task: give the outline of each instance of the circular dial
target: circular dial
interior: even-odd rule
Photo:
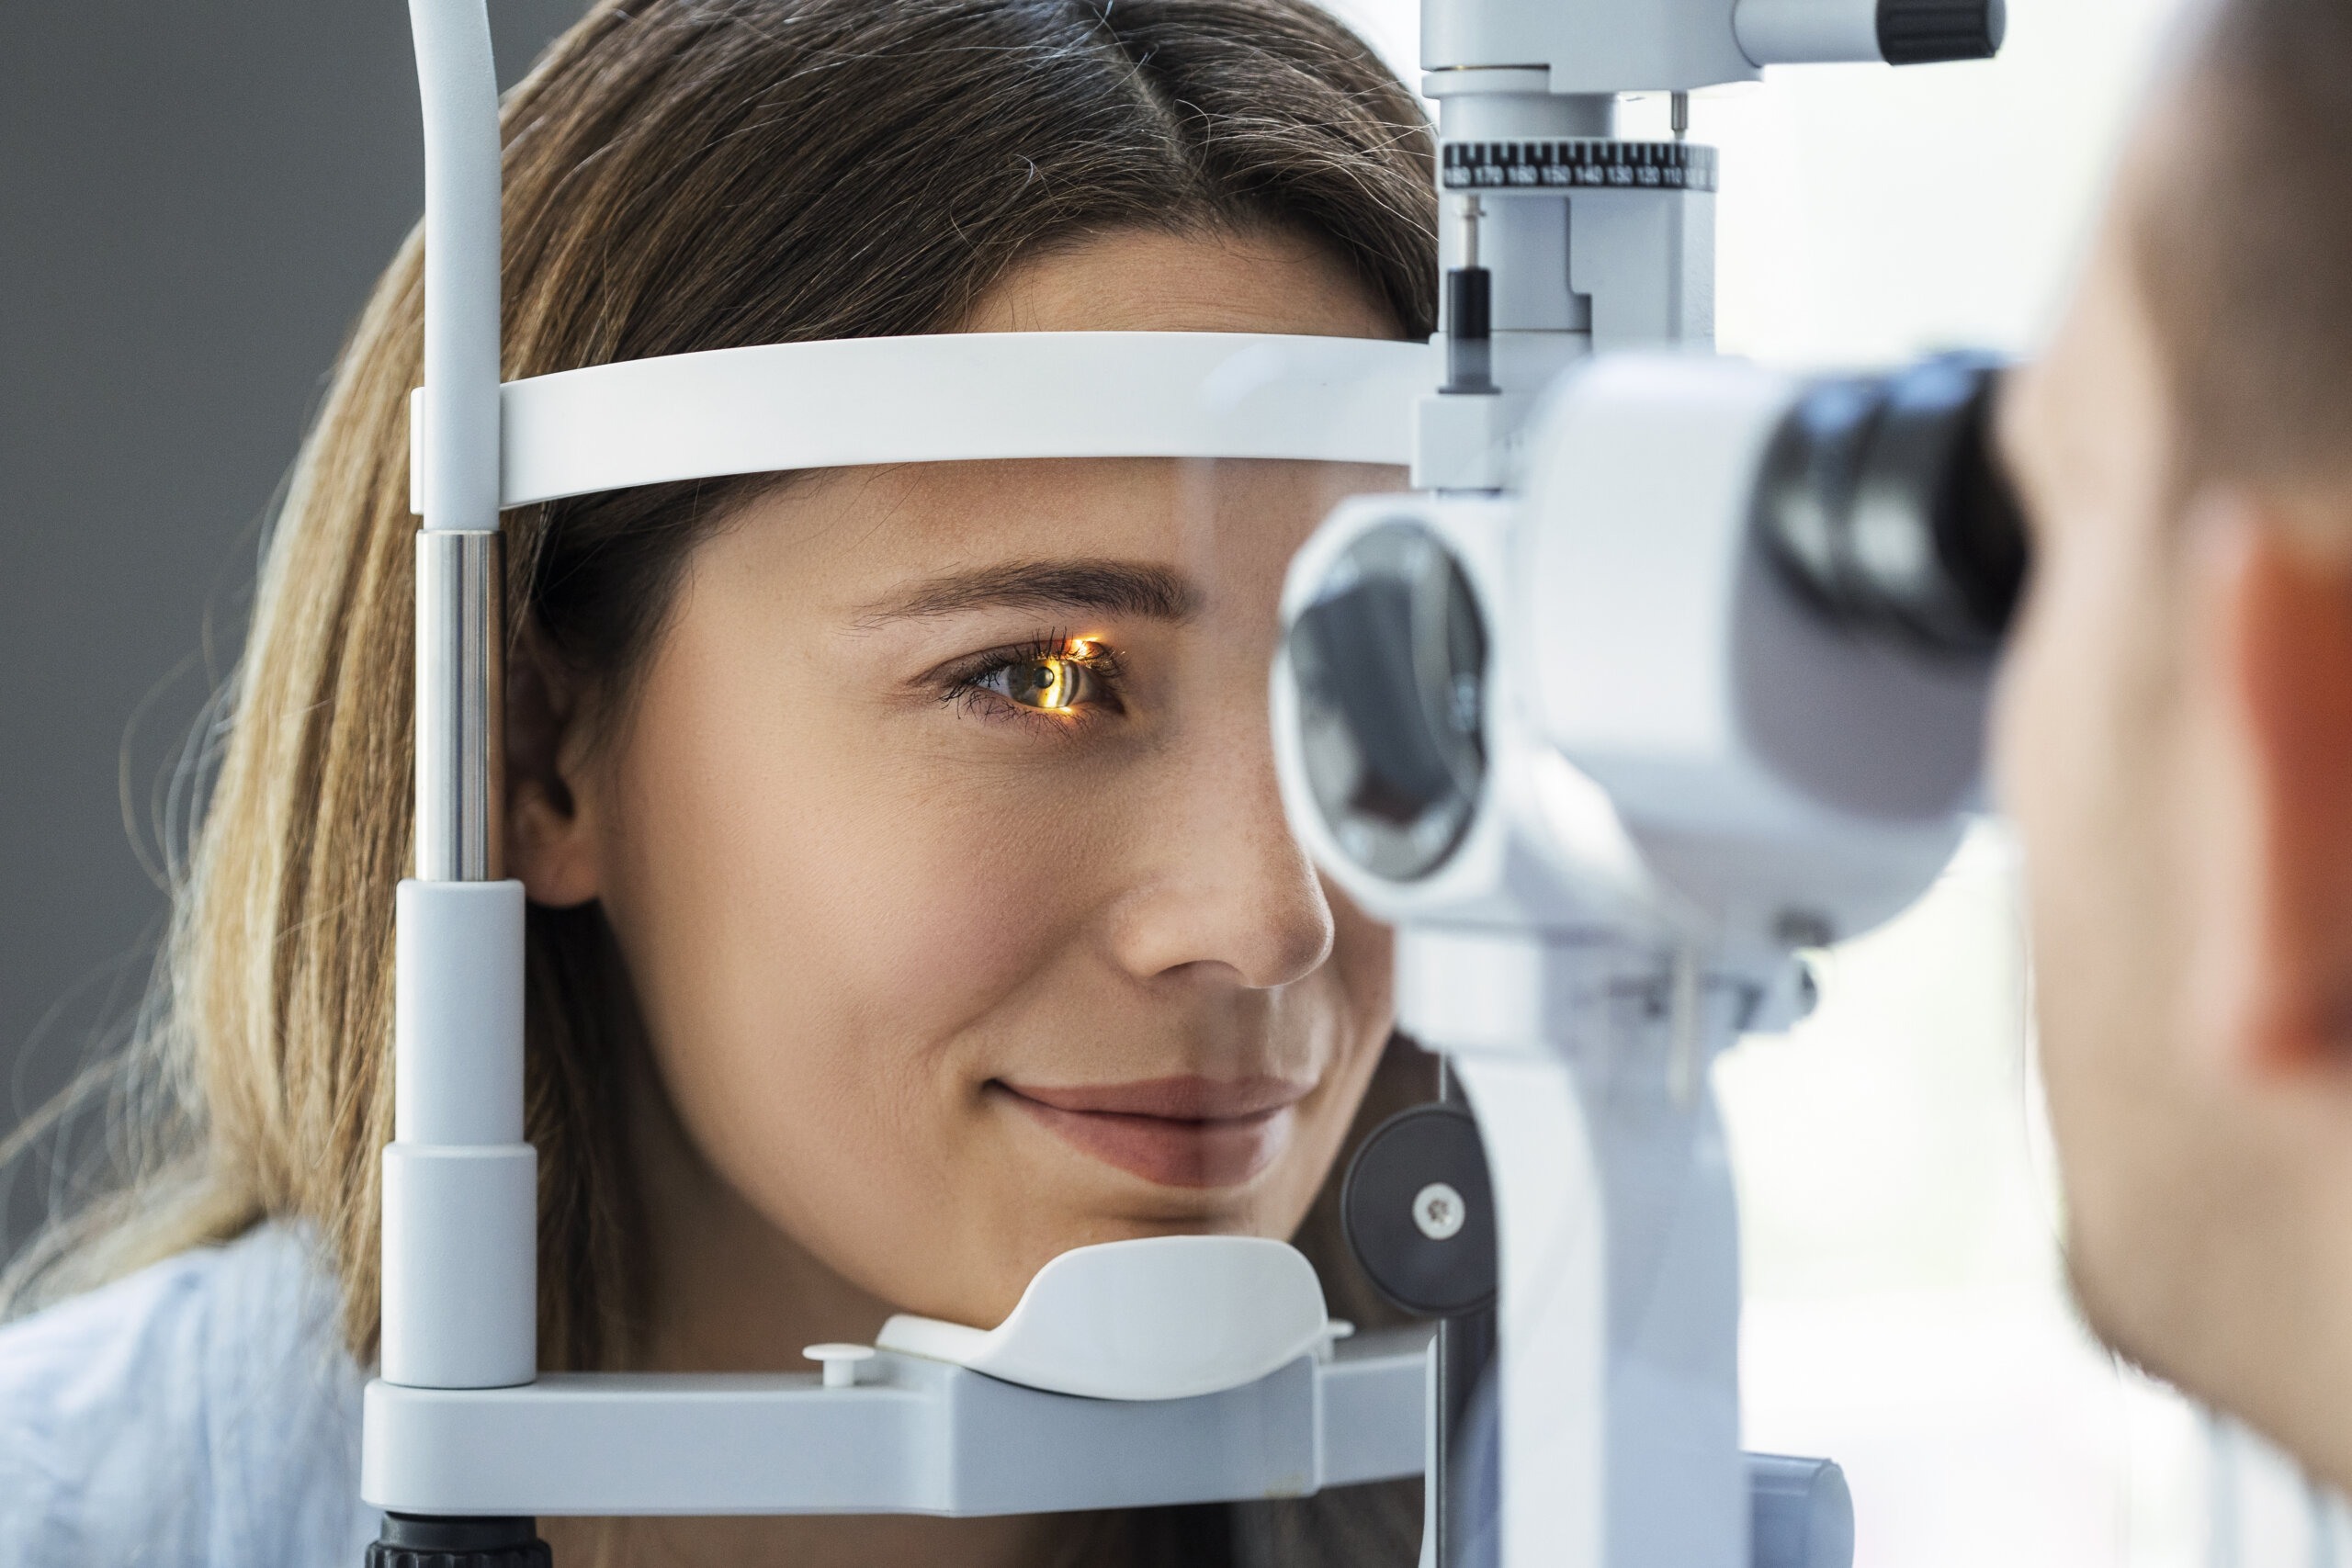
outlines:
[[[1553,194],[1581,189],[1714,191],[1717,173],[1715,148],[1688,141],[1625,141],[1597,138],[1523,138],[1501,140],[1446,139],[1441,152],[1441,184],[1445,190]]]
[[[1442,1103],[1415,1106],[1385,1121],[1369,1136],[1351,1163],[1342,1186],[1341,1214],[1351,1250],[1369,1279],[1392,1303],[1419,1314],[1453,1317],[1490,1305],[1496,1293],[1498,1240],[1490,1176],[1476,1121],[1462,1105]]]

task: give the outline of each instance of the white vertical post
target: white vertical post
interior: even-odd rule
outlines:
[[[412,485],[424,521],[416,544],[416,874],[398,889],[394,1137],[383,1158],[382,1375],[388,1382],[447,1389],[529,1383],[536,1373],[537,1152],[523,1139],[524,891],[501,877],[503,648],[499,502],[501,181],[498,109],[485,0],[410,0],[424,121],[426,179],[423,427],[412,447],[423,464]]]
[[[428,530],[493,530],[497,528],[500,363],[501,172],[497,96],[485,0],[410,0],[423,110],[425,167],[424,351],[427,468],[417,492]]]
[[[1740,1300],[1736,1215],[1729,1171],[1703,1070],[1707,1054],[1730,1027],[1725,1009],[1702,996],[1652,1012],[1663,974],[1635,947],[1553,940],[1542,933],[1404,925],[1396,947],[1398,1026],[1422,1043],[1445,1051],[1476,1112],[1494,1179],[1498,1239],[1498,1338],[1501,1568],[1747,1568],[1749,1494],[1738,1432],[1736,1337]],[[1677,1039],[1698,1051],[1695,1076],[1678,1071]]]

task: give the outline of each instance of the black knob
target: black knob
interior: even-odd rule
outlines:
[[[1418,1314],[1450,1318],[1478,1311],[1493,1302],[1497,1289],[1498,1239],[1490,1178],[1476,1122],[1467,1110],[1453,1104],[1431,1104],[1399,1112],[1376,1128],[1351,1162],[1341,1192],[1342,1217],[1351,1249],[1371,1280],[1393,1303]]]
[[[1992,58],[1998,51],[2006,35],[2006,0],[1877,0],[1876,28],[1881,54],[1889,63],[1900,65]]]
[[[368,1544],[365,1568],[552,1568],[551,1548],[537,1536],[535,1519],[525,1517],[449,1517],[387,1513],[377,1541]]]

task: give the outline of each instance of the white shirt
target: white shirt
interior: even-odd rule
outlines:
[[[193,1250],[0,1329],[0,1565],[28,1568],[358,1568],[381,1517],[357,1498],[363,1372],[341,1345],[336,1291],[296,1231],[268,1224],[228,1246]]]

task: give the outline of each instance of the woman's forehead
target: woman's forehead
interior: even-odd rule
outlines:
[[[1280,230],[1193,233],[1124,228],[1054,249],[1013,267],[982,296],[959,327],[966,331],[1170,331],[1264,333],[1394,339],[1401,331],[1372,292],[1320,244]]]
[[[753,502],[739,524],[712,542],[736,567],[792,576],[830,604],[860,607],[952,572],[1046,570],[1049,563],[1103,560],[1150,563],[1184,579],[1195,597],[1227,585],[1278,580],[1291,554],[1333,504],[1351,493],[1396,488],[1402,474],[1373,466],[1295,462],[1090,458],[922,464],[829,471]]]

